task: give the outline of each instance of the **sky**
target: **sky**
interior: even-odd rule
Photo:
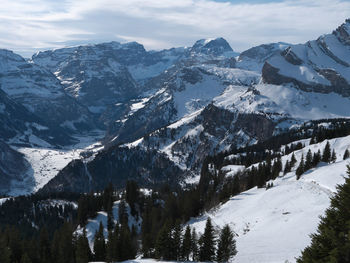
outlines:
[[[52,0],[0,0],[1,4],[0,13],[0,48],[7,48],[28,58],[37,51],[76,45],[116,41],[123,42],[136,41],[144,45],[147,50],[184,46],[191,46],[198,39],[207,38],[224,37],[230,44],[234,50],[240,52],[259,44],[276,42],[301,43],[332,31],[350,17],[350,0],[190,0]]]

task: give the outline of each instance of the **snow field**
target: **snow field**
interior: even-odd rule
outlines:
[[[310,244],[310,235],[316,231],[321,216],[330,204],[330,198],[336,190],[336,185],[344,183],[346,174],[346,167],[350,162],[350,160],[342,160],[343,154],[346,148],[350,148],[350,136],[329,140],[331,148],[337,152],[337,162],[330,164],[320,163],[317,167],[308,171],[301,176],[300,180],[296,180],[295,170],[303,153],[305,157],[309,148],[313,153],[324,148],[326,141],[316,144],[307,146],[303,149],[295,152],[295,156],[298,161],[292,172],[280,177],[273,181],[273,187],[267,190],[263,188],[254,188],[233,197],[227,202],[198,218],[194,218],[188,223],[191,227],[195,227],[198,232],[203,233],[207,217],[211,217],[213,223],[218,229],[228,223],[236,233],[237,247],[238,253],[235,258],[235,262],[245,263],[249,262],[294,262],[304,248]],[[292,153],[282,158],[283,164],[291,158]]]

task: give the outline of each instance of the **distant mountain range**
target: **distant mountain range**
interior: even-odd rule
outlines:
[[[28,60],[8,50],[0,50],[0,118],[1,122],[0,131],[2,143],[19,147],[62,147],[76,143],[79,136],[97,130],[103,130],[105,150],[93,157],[71,162],[42,191],[86,191],[102,187],[103,183],[111,180],[117,185],[122,185],[127,177],[133,178],[144,184],[154,184],[166,181],[173,183],[184,182],[190,178],[197,178],[205,157],[233,147],[256,143],[309,120],[332,118],[350,117],[350,19],[343,24],[332,33],[300,45],[281,43],[264,44],[240,53],[235,52],[223,38],[199,40],[191,47],[174,48],[160,51],[146,51],[141,44],[134,42],[123,44],[117,42],[80,46],[40,52]],[[0,190],[4,193],[8,192],[11,180],[17,180],[25,167],[29,169],[23,156],[14,154],[23,163],[17,171],[2,166],[7,187]],[[171,167],[164,176],[157,172],[166,167]],[[103,167],[103,174],[92,167]],[[5,146],[0,148],[2,152],[10,150]],[[126,168],[142,163],[141,167]]]

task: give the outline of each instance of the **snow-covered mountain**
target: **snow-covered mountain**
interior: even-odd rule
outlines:
[[[216,60],[210,59],[205,53],[198,55],[194,54],[186,63],[178,64],[150,82],[157,88],[158,92],[131,105],[133,109],[132,116],[127,116],[120,122],[116,122],[109,131],[108,137],[118,143],[128,141],[134,137],[136,142],[130,144],[158,150],[165,153],[183,169],[200,168],[200,164],[207,154],[212,154],[237,146],[254,143],[265,139],[274,134],[286,131],[294,125],[315,119],[350,117],[350,101],[347,95],[339,91],[340,86],[335,83],[328,87],[327,92],[317,89],[304,89],[295,81],[271,83],[266,80],[265,70],[277,57],[281,58],[290,51],[301,45],[294,46],[283,43],[275,43],[255,47],[241,53],[233,67],[223,66],[224,56],[218,56]],[[322,39],[341,37],[346,38],[348,22],[337,29],[333,34],[320,37]],[[345,59],[350,53],[349,49],[344,39],[340,47]],[[323,64],[316,60],[306,62],[302,65],[322,68]],[[197,42],[194,46],[203,46],[206,42],[202,40]],[[271,78],[279,78],[279,73],[271,72]],[[140,134],[150,132],[146,137]],[[344,73],[348,69],[343,65]],[[323,56],[330,56],[324,52]]]
[[[22,104],[28,111],[34,114],[43,120],[49,125],[61,127],[73,131],[90,129],[96,126],[95,125],[88,110],[82,106],[64,92],[64,90],[57,78],[49,71],[35,64],[28,62],[20,56],[8,50],[0,50],[0,81],[1,89],[12,99],[18,103]]]
[[[275,84],[279,85],[289,83],[293,83],[298,88],[305,91],[313,91],[323,93],[328,93],[335,92],[343,96],[350,97],[350,20],[346,20],[346,22],[340,26],[331,34],[327,34],[320,37],[316,40],[310,41],[304,44],[290,46],[282,52],[276,54],[267,61],[264,65],[262,72],[263,79],[265,83]]]
[[[349,55],[348,34],[349,20],[331,34],[323,36],[304,45],[291,45],[284,43],[261,44],[237,55],[223,38],[199,40],[192,47],[180,48],[158,51],[146,51],[142,45],[135,42],[123,44],[115,42],[66,48],[36,53],[29,62],[8,51],[3,51],[3,79],[3,89],[12,98],[25,106],[27,110],[46,120],[49,115],[55,116],[54,121],[64,128],[84,128],[91,130],[96,118],[105,124],[106,134],[103,143],[109,147],[124,144],[132,151],[138,149],[168,158],[173,164],[178,166],[186,174],[198,174],[205,157],[236,146],[242,146],[264,140],[277,133],[288,131],[289,128],[309,120],[349,117],[350,101],[340,78],[346,80],[348,67],[346,59]],[[329,68],[336,70],[338,75],[336,82],[329,82],[320,72],[330,72]],[[311,72],[316,72],[309,82],[302,82],[302,76],[311,77]],[[319,83],[325,84],[328,90],[320,89]],[[106,151],[105,159],[113,152]],[[341,61],[335,57],[343,57]]]
[[[262,68],[266,61],[267,60],[272,56],[281,52],[291,45],[290,44],[279,42],[280,43],[275,43],[259,45],[260,46],[253,47],[239,54],[239,56],[237,60],[237,67],[248,70],[254,71],[261,72]]]

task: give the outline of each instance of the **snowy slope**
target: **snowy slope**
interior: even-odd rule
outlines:
[[[329,140],[331,146],[337,153],[337,162],[327,165],[322,163],[317,167],[303,174],[300,180],[296,181],[295,170],[274,180],[273,187],[267,190],[254,188],[233,197],[227,202],[223,204],[216,209],[198,218],[191,220],[189,224],[203,234],[206,218],[211,217],[215,227],[221,227],[225,224],[229,224],[237,234],[237,247],[238,253],[234,262],[295,262],[295,257],[299,256],[302,249],[310,243],[310,234],[316,231],[320,216],[330,204],[330,198],[336,189],[336,185],[344,183],[346,174],[346,166],[350,163],[350,159],[343,161],[342,157],[346,148],[350,148],[350,136]],[[299,163],[302,154],[306,155],[308,148],[315,152],[324,148],[326,141],[318,144],[306,146],[304,149],[294,152]],[[292,153],[282,158],[283,163],[291,158]]]
[[[214,98],[215,105],[232,111],[236,111],[248,113],[259,113],[269,115],[275,119],[281,119],[287,117],[292,119],[307,120],[313,120],[327,118],[331,118],[350,117],[350,99],[335,93],[328,94],[313,92],[307,92],[296,89],[294,85],[283,85],[259,84],[250,89],[242,89],[242,87],[234,86],[227,88],[221,96]]]

